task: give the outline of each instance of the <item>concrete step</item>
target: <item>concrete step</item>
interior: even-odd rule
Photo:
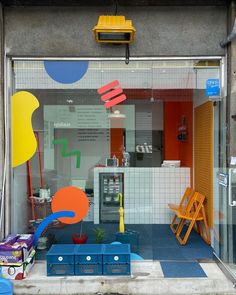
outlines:
[[[218,294],[223,295],[236,295],[236,290],[233,286],[232,282],[228,280],[215,263],[200,263],[201,266],[207,275],[207,278],[164,278],[164,277],[159,261],[136,261],[132,262],[132,274],[130,277],[120,276],[97,276],[49,277],[46,276],[46,262],[37,262],[31,272],[28,278],[21,281],[13,281],[14,287],[14,294],[21,295],[32,295],[36,294],[47,295],[51,294],[84,295],[96,294],[99,295],[111,295],[120,294],[130,295],[134,294],[143,295],[155,295],[190,294],[199,295],[201,294],[214,295]]]

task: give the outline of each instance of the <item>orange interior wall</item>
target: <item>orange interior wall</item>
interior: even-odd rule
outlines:
[[[180,103],[178,102],[164,102],[164,160],[175,160],[179,159],[180,155],[179,154],[179,143],[177,139],[177,132],[179,121],[179,107]]]
[[[122,128],[111,128],[110,131],[110,155],[112,158],[114,154],[119,160],[119,165],[120,167],[122,163],[123,153],[122,155],[123,139],[123,133],[124,129]]]
[[[179,140],[179,148],[180,158],[182,165],[183,166],[192,168],[193,164],[193,103],[191,102],[182,102],[180,105],[180,120],[182,115],[185,115],[187,120],[187,128],[188,136],[186,141],[180,142]]]
[[[193,105],[192,101],[193,93],[192,89],[156,89],[151,92],[156,98],[160,97],[163,99],[164,119],[164,160],[174,160],[178,159],[181,160],[181,166],[187,167],[191,167],[191,174],[192,176],[193,160]],[[122,157],[123,135],[123,128],[111,128],[110,131],[111,142],[110,144],[111,158],[114,154],[119,159],[119,163],[121,166]],[[139,98],[142,99],[149,99],[150,95],[149,91],[142,89],[135,89],[137,90],[124,89],[125,94],[126,93],[130,100]],[[181,118],[184,114],[185,118],[186,116],[188,137],[186,141],[181,141],[177,140],[178,128],[181,123]]]
[[[192,161],[193,153],[193,105],[192,101],[164,101],[164,160],[181,160],[181,166],[187,167],[191,167],[191,174],[192,176],[193,159]],[[179,141],[177,138],[178,132],[178,128],[181,124],[181,119],[182,115],[186,117],[187,129],[187,140],[183,141]]]

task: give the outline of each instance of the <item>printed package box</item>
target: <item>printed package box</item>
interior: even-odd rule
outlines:
[[[11,263],[12,264],[22,264],[27,258],[33,249],[34,235],[30,234],[18,234],[16,235],[10,235],[4,240],[0,244],[0,265],[3,265]]]
[[[0,277],[7,279],[17,280],[21,280],[25,278],[28,274],[30,270],[34,264],[35,260],[35,250],[33,249],[27,259],[23,263],[19,264],[7,264],[0,266]]]

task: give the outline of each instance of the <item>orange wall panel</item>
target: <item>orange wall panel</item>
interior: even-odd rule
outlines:
[[[209,226],[213,228],[213,103],[209,101],[201,105],[194,110],[194,184],[195,190],[206,196],[206,212],[208,220]]]

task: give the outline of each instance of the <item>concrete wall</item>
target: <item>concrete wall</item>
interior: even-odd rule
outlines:
[[[7,55],[24,56],[115,56],[125,56],[125,46],[118,45],[96,44],[93,36],[92,29],[97,22],[98,16],[102,14],[112,14],[113,10],[109,7],[30,7],[13,7],[4,9],[5,19],[6,51]],[[205,55],[225,55],[225,50],[219,47],[219,42],[226,37],[227,10],[223,7],[131,7],[123,8],[118,9],[118,14],[124,14],[127,19],[131,19],[137,31],[134,44],[131,46],[130,51],[131,56],[182,56]]]

